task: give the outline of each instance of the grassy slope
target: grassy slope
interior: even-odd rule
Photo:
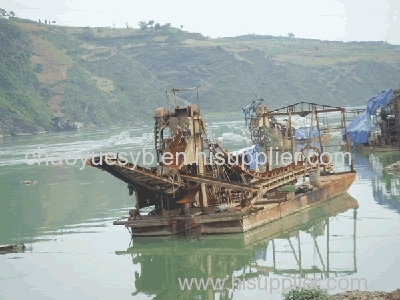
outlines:
[[[42,88],[30,65],[30,57],[34,49],[31,41],[27,35],[16,26],[6,20],[0,19],[0,41],[1,41],[0,54],[0,124],[3,124],[5,133],[32,132],[41,130],[38,126],[49,128],[50,124],[50,111],[47,105],[47,99],[50,93],[46,88]]]
[[[51,114],[62,114],[74,121],[102,125],[150,120],[155,107],[168,105],[165,96],[165,90],[174,87],[200,86],[200,105],[205,111],[227,112],[240,111],[240,107],[254,99],[254,94],[266,99],[270,107],[274,108],[299,101],[308,101],[341,105],[350,105],[362,104],[375,94],[388,87],[397,87],[400,67],[400,47],[381,43],[348,43],[282,38],[266,36],[247,36],[219,39],[209,39],[197,34],[192,34],[175,29],[165,32],[104,28],[101,33],[89,28],[73,28],[45,25],[18,19],[0,21],[0,33],[7,43],[0,50],[1,73],[0,78],[0,109],[11,115],[32,120],[48,129]],[[190,102],[196,102],[195,92],[182,95]]]

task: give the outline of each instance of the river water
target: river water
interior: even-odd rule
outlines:
[[[23,253],[0,254],[0,299],[7,299],[161,299],[281,299],[283,279],[291,279],[290,284],[303,284],[306,279],[319,279],[320,287],[326,287],[330,278],[331,293],[346,289],[357,288],[355,279],[360,280],[360,289],[391,291],[398,288],[400,225],[400,179],[383,173],[381,168],[400,159],[399,153],[379,155],[354,155],[357,177],[347,195],[245,235],[199,236],[195,234],[160,239],[146,238],[131,239],[126,228],[111,225],[113,221],[126,215],[135,202],[134,196],[129,196],[126,184],[106,173],[87,166],[83,167],[81,162],[53,166],[51,159],[59,156],[58,152],[70,157],[110,151],[138,153],[145,146],[151,148],[153,144],[152,124],[130,128],[120,128],[0,139],[0,245],[24,243],[27,247]],[[227,150],[237,150],[250,144],[241,116],[236,120],[209,120],[209,129]],[[225,279],[224,290],[182,289],[178,283],[185,278]],[[49,155],[48,166],[43,159],[39,166],[30,156],[25,160],[25,154],[39,150]],[[257,286],[243,284],[241,289],[232,289],[232,278],[248,283],[252,277]],[[30,180],[37,181],[32,185],[20,184]],[[333,141],[338,143],[338,136],[332,136]],[[273,282],[275,291],[269,284]]]

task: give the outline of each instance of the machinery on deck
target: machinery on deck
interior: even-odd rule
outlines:
[[[266,159],[260,159],[262,151],[267,149],[269,140],[268,131],[273,117],[280,114],[279,110],[271,112],[259,105],[262,99],[248,107],[248,118],[253,142],[257,142],[257,147],[251,147],[245,151],[231,153],[221,148],[220,143],[215,143],[207,136],[207,126],[197,105],[178,106],[172,111],[165,108],[156,108],[155,113],[154,138],[157,166],[148,168],[136,166],[118,157],[112,160],[104,156],[89,160],[88,164],[106,171],[128,184],[129,194],[136,196],[136,211],[149,206],[155,206],[150,218],[136,218],[136,212],[126,221],[121,219],[113,224],[124,225],[132,230],[132,234],[151,235],[175,233],[206,222],[216,225],[223,221],[225,230],[229,231],[229,227],[236,228],[233,233],[244,229],[242,217],[265,209],[256,204],[270,204],[293,199],[291,192],[279,193],[279,200],[274,199],[273,195],[282,186],[295,184],[299,178],[310,177],[311,185],[320,186],[319,180],[321,172],[329,173],[332,167],[328,164],[320,164],[322,152],[308,144],[300,153],[284,166],[274,166]],[[319,111],[313,103],[307,112],[298,112],[295,105],[288,107],[289,121],[292,114],[301,113],[311,113],[317,115]],[[174,95],[183,89],[172,89]],[[252,115],[256,108],[256,116]],[[229,219],[226,215],[232,214]]]

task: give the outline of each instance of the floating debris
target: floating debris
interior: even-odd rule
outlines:
[[[32,180],[29,180],[25,181],[21,181],[20,184],[27,185],[34,185],[38,182],[33,180]]]
[[[24,244],[22,243],[20,244],[8,245],[4,246],[0,246],[0,254],[13,253],[24,252],[26,248]]]

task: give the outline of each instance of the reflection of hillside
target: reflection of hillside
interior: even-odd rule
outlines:
[[[134,238],[132,247],[124,251],[116,251],[117,254],[131,255],[136,270],[134,279],[136,294],[143,293],[149,295],[156,295],[154,299],[214,299],[215,295],[212,290],[192,290],[181,291],[179,285],[178,278],[228,278],[221,299],[231,299],[232,292],[231,285],[232,276],[243,279],[262,277],[279,276],[314,277],[323,278],[357,273],[355,255],[355,221],[358,202],[347,194],[343,196],[321,204],[307,211],[291,215],[273,223],[244,234],[235,235],[198,237],[194,239],[172,237],[168,238]],[[331,239],[335,240],[335,233],[344,230],[343,236],[351,237],[352,242],[338,246],[335,242],[331,247]],[[352,208],[353,212],[345,213],[351,225],[343,228],[343,223],[330,220],[332,216],[338,216]],[[353,265],[337,266],[339,261],[331,258],[338,254],[345,255],[345,260],[353,260]],[[315,252],[315,256],[310,255],[312,248]]]

